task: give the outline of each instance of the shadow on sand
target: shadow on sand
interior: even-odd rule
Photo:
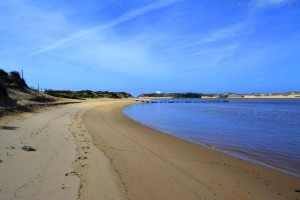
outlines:
[[[15,130],[19,128],[20,127],[8,126],[0,126],[0,130]]]

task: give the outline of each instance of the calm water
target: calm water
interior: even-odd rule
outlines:
[[[175,103],[140,104],[125,108],[124,113],[133,119],[146,125],[160,130],[180,138],[202,145],[212,145],[216,146],[226,153],[261,163],[272,165],[287,169],[300,175],[300,99],[232,99],[227,103]]]

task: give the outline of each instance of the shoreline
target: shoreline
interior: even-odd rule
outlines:
[[[147,127],[155,130],[156,131],[163,133],[161,134],[166,134],[178,139],[191,143],[210,150],[219,152],[230,156],[234,158],[244,160],[251,163],[266,167],[270,169],[275,170],[281,173],[283,173],[287,175],[293,176],[300,179],[300,174],[296,172],[282,166],[267,162],[268,161],[261,160],[257,158],[254,156],[250,156],[246,153],[238,153],[237,151],[224,149],[218,146],[213,145],[206,143],[198,143],[191,140],[188,140],[172,134],[170,133],[165,132],[156,128],[152,127],[135,120],[124,113],[123,113],[125,116],[137,123]],[[122,108],[125,109],[126,107]]]
[[[130,117],[129,115],[125,114],[124,110],[128,107],[132,106],[135,104],[131,104],[122,108],[122,114],[135,122],[141,125],[155,130],[164,134],[170,135],[171,136],[197,145],[204,148],[222,153],[223,153],[232,157],[235,158],[247,161],[270,169],[275,170],[281,173],[283,173],[287,175],[293,176],[300,179],[300,174],[296,171],[291,170],[282,166],[271,163],[264,160],[262,160],[254,156],[251,157],[249,154],[245,153],[238,153],[238,151],[224,149],[218,146],[213,145],[206,143],[198,143],[191,140],[188,140],[172,134],[173,133],[168,133],[158,129],[154,127],[149,126]]]
[[[91,109],[84,114],[84,122],[93,138],[97,148],[101,150],[111,161],[111,165],[117,173],[122,185],[123,194],[126,198],[133,199],[172,199],[180,197],[179,199],[199,199],[200,196],[210,199],[241,199],[297,199],[300,195],[294,191],[299,190],[300,179],[248,161],[238,159],[224,153],[203,147],[175,137],[146,126],[131,119],[122,112],[124,107],[135,103],[116,104],[114,107],[98,108]],[[175,187],[177,192],[171,192]],[[142,180],[136,180],[138,176]]]
[[[131,105],[127,105],[129,106],[125,106],[122,110],[122,114],[140,125],[148,127],[164,134],[170,135],[171,136],[197,145],[207,149],[223,153],[232,157],[239,159],[245,160],[254,164],[269,168],[288,175],[293,176],[300,179],[300,173],[291,169],[285,167],[278,164],[275,164],[267,161],[255,156],[255,155],[248,153],[250,152],[241,151],[238,149],[232,150],[234,149],[228,150],[220,146],[213,145],[208,143],[196,142],[190,139],[181,138],[181,137],[171,133],[172,132],[165,132],[165,131],[155,127],[150,126],[132,118],[123,111],[127,108],[133,106]]]

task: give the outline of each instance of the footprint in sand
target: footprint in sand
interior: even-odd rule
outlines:
[[[9,156],[9,157],[15,155],[12,153],[6,152],[6,155]]]
[[[83,146],[82,149],[90,149],[90,147],[88,146]]]
[[[65,190],[70,190],[70,187],[69,187],[64,184],[62,184],[62,189]]]
[[[87,167],[90,165],[85,164],[81,164],[80,167],[84,167],[82,168]]]
[[[66,173],[65,176],[72,176],[77,175],[77,172],[73,171]]]
[[[80,160],[86,160],[88,158],[85,156],[81,156],[77,159]]]

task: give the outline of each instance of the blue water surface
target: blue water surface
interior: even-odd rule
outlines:
[[[300,174],[300,99],[230,99],[228,103],[160,103],[138,104],[125,108],[123,112],[131,118],[143,124],[183,139],[202,145],[211,145],[216,146],[223,151],[236,156],[250,159],[281,168]]]

